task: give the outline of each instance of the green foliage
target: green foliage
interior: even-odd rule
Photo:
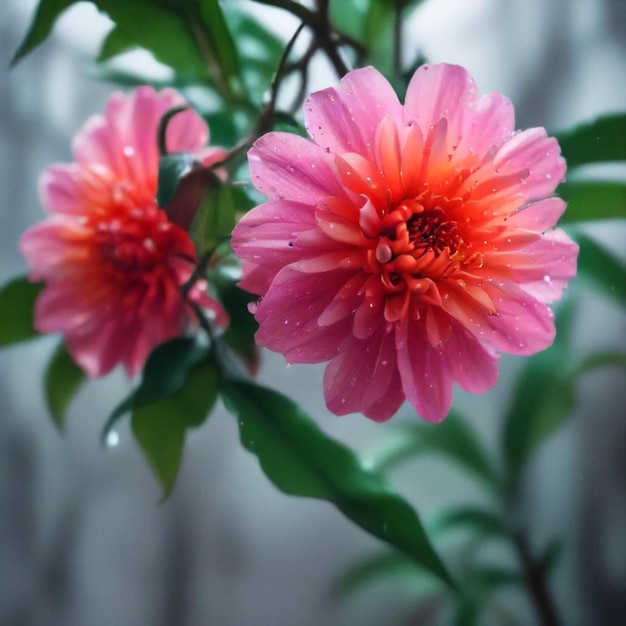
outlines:
[[[218,69],[213,71],[213,78],[218,85],[222,84],[225,95],[229,96],[241,90],[242,86],[240,80],[241,71],[240,67],[239,52],[229,28],[218,0],[197,0],[196,4],[204,32],[204,39],[201,34],[196,34],[196,38],[201,49],[205,46],[210,50],[210,54],[205,53],[205,59],[211,68],[214,62]],[[188,18],[190,28],[194,31],[195,16],[191,14]]]
[[[557,134],[556,135],[569,168],[592,163],[620,161],[626,161],[626,113],[619,113],[600,117],[592,122],[580,125]]]
[[[356,593],[368,591],[372,585],[383,582],[390,583],[397,587],[405,587],[410,593],[421,594],[440,592],[446,589],[440,581],[404,555],[397,552],[386,552],[362,559],[345,571],[333,585],[333,595],[341,599]]]
[[[171,395],[163,396],[155,402],[144,403],[138,391],[132,413],[132,431],[149,461],[164,490],[164,498],[170,495],[178,474],[183,452],[186,430],[191,427],[197,427],[203,423],[217,398],[217,371],[213,364],[205,361],[189,370],[182,385],[168,385],[169,390],[177,388]],[[147,370],[143,379],[155,384],[162,376],[162,372],[150,379]]]
[[[46,371],[44,383],[44,392],[47,405],[55,424],[59,429],[63,429],[67,410],[73,398],[84,382],[86,377],[82,369],[73,361],[64,344],[60,344],[54,353]]]
[[[40,0],[33,19],[23,40],[12,58],[11,65],[13,66],[37,47],[49,36],[56,21],[63,12],[72,5],[77,3],[80,0]]]
[[[476,433],[467,420],[458,412],[454,410],[449,413],[445,421],[440,424],[416,423],[402,426],[394,433],[392,438],[371,454],[368,460],[368,464],[378,470],[388,470],[404,460],[413,458],[421,454],[435,452],[442,454],[459,464],[482,482],[491,488],[496,487],[498,483],[496,471]]]
[[[43,284],[30,282],[25,276],[13,280],[0,289],[0,348],[16,343],[30,340],[39,336],[34,327],[34,322],[33,318],[35,303],[43,288]]]
[[[562,224],[584,221],[612,219],[626,219],[626,184],[617,182],[583,181],[563,183],[556,189],[559,195],[568,202],[567,208],[561,220]]]
[[[595,240],[584,234],[576,234],[575,238],[580,247],[578,266],[580,276],[586,279],[589,286],[607,296],[626,306],[626,267],[622,261]]]
[[[165,207],[174,199],[183,179],[191,172],[197,164],[197,158],[194,154],[181,152],[167,153],[161,157],[159,163],[157,198],[157,202],[160,207]]]
[[[503,537],[507,536],[508,531],[500,516],[492,511],[473,506],[460,506],[445,511],[438,516],[432,527],[434,533],[446,533],[453,530],[468,530],[476,535],[488,537],[488,536]]]
[[[454,621],[455,626],[480,626],[491,595],[503,587],[523,585],[523,578],[518,572],[511,570],[493,566],[479,565],[469,568],[463,574],[463,593],[456,598],[456,613]]]
[[[575,404],[574,387],[571,376],[571,371],[567,366],[570,359],[569,347],[572,317],[572,306],[562,306],[556,321],[558,331],[553,346],[542,352],[528,358],[519,378],[509,410],[505,417],[502,439],[502,445],[509,475],[510,484],[515,485],[525,464],[537,447],[562,426],[571,417]]]
[[[217,269],[211,276],[211,286],[215,289],[219,300],[229,314],[230,324],[221,338],[232,350],[244,360],[249,371],[254,373],[258,364],[259,352],[254,340],[254,336],[258,328],[258,325],[252,314],[248,311],[248,305],[258,297],[237,287],[237,275],[229,272],[227,265]]]
[[[205,187],[200,205],[191,225],[190,235],[196,247],[196,251],[199,258],[212,251],[220,242],[228,240],[235,224],[236,207],[235,202],[235,193],[230,185],[214,179]]]
[[[109,434],[115,425],[122,417],[136,408],[148,405],[170,397],[182,389],[192,369],[208,358],[208,348],[201,346],[192,338],[175,338],[158,346],[150,355],[144,367],[142,379],[138,387],[134,390],[116,406],[108,418],[101,435],[101,441],[105,444]]]
[[[406,501],[392,492],[380,476],[364,469],[353,453],[347,448],[323,434],[315,424],[293,401],[278,393],[247,382],[222,381],[220,391],[227,408],[237,416],[242,444],[257,457],[265,474],[281,490],[288,494],[317,498],[331,502],[348,518],[365,530],[396,548],[451,586],[452,580],[440,558],[430,543],[418,516]]]

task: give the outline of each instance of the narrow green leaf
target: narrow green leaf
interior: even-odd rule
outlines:
[[[144,406],[172,395],[179,391],[186,383],[190,370],[207,357],[207,348],[199,345],[193,337],[178,337],[161,344],[150,354],[143,371],[142,380],[134,395],[134,407]]]
[[[626,160],[626,113],[620,113],[601,117],[591,122],[560,133],[556,133],[563,155],[567,161],[569,168],[585,164]]]
[[[574,375],[578,376],[594,369],[610,367],[625,369],[626,367],[626,353],[610,352],[599,353],[593,354],[585,358],[575,371]]]
[[[227,408],[237,416],[242,444],[259,459],[262,468],[270,480],[281,490],[289,494],[323,499],[332,503],[348,518],[368,532],[396,548],[448,584],[453,585],[452,580],[443,563],[431,544],[416,513],[407,502],[393,492],[381,477],[364,469],[353,453],[347,448],[325,435],[316,425],[293,401],[278,393],[247,382],[222,381],[220,391]]]
[[[20,60],[31,52],[43,42],[49,36],[56,21],[63,12],[72,5],[77,3],[80,0],[40,0],[35,11],[34,17],[24,38],[15,53],[11,61],[11,66],[16,65]]]
[[[196,252],[200,258],[215,248],[216,245],[222,241],[228,240],[235,224],[235,214],[236,210],[233,192],[230,185],[212,181],[204,190],[201,203],[190,227],[190,235],[196,247]]]
[[[133,42],[129,40],[122,30],[116,26],[114,26],[107,35],[100,49],[97,60],[100,64],[116,56],[127,52],[137,47]]]
[[[437,452],[446,456],[460,464],[487,485],[491,487],[498,485],[497,472],[493,465],[475,431],[470,424],[459,412],[452,410],[444,422],[440,424],[417,423],[398,427],[392,438],[368,457],[368,465],[378,470],[387,471],[399,463],[425,453]]]
[[[44,381],[44,390],[47,405],[55,424],[60,430],[64,428],[66,413],[71,401],[86,379],[85,373],[72,359],[64,344],[61,344],[55,352],[47,368]]]
[[[583,234],[576,234],[575,238],[580,247],[578,262],[579,275],[585,278],[590,286],[615,299],[622,304],[626,304],[626,267],[622,261],[595,240]]]
[[[105,446],[108,437],[119,420],[134,409],[149,405],[171,396],[180,390],[186,383],[190,371],[206,358],[208,354],[208,349],[199,345],[193,338],[183,337],[177,337],[156,347],[150,355],[144,367],[141,383],[124,399],[113,409],[106,422],[101,434],[101,443]]]
[[[132,411],[134,399],[135,391],[132,391],[129,395],[117,404],[107,419],[100,435],[100,442],[102,446],[106,446],[115,426],[121,418]]]
[[[574,387],[571,380],[568,346],[571,329],[572,307],[570,302],[569,306],[562,306],[556,321],[557,333],[553,346],[538,354],[529,357],[520,375],[515,389],[511,406],[505,418],[502,443],[510,481],[516,483],[525,464],[537,447],[562,426],[570,416],[575,404]]]
[[[463,574],[463,593],[458,596],[456,614],[454,622],[455,626],[479,626],[483,623],[482,619],[484,610],[487,605],[488,598],[496,591],[504,587],[513,586],[521,586],[524,582],[523,577],[516,571],[493,566],[477,566],[469,569]]]
[[[441,581],[433,576],[406,556],[397,552],[389,552],[369,557],[353,565],[334,583],[332,593],[336,598],[341,599],[353,594],[364,591],[369,591],[370,587],[378,583],[390,583],[397,587],[401,586],[405,587],[410,591],[423,594],[427,593],[440,592],[446,588],[442,586]]]
[[[159,165],[157,196],[157,202],[159,207],[163,208],[171,202],[175,197],[181,183],[181,180],[191,172],[197,164],[197,157],[191,153],[177,152],[164,155],[160,158]]]
[[[0,348],[16,343],[30,340],[39,336],[34,327],[34,309],[36,301],[43,288],[43,284],[30,282],[26,277],[17,278],[0,288]]]
[[[207,42],[211,49],[220,68],[222,81],[232,89],[236,90],[240,88],[240,68],[239,53],[228,24],[225,19],[222,9],[218,0],[199,0],[199,6],[203,24],[207,34]]]
[[[100,10],[108,15],[116,25],[115,44],[117,48],[126,50],[139,47],[147,50],[159,61],[184,75],[204,79],[208,76],[202,55],[192,37],[182,13],[182,4],[155,2],[151,0],[90,0]]]
[[[626,219],[626,184],[618,182],[581,181],[561,183],[556,192],[568,203],[567,208],[560,222],[564,224],[583,221],[614,219]]]
[[[217,375],[214,365],[205,362],[189,371],[183,386],[171,395],[149,404],[135,406],[132,415],[132,431],[148,459],[155,474],[163,486],[165,499],[171,493],[179,471],[187,428],[198,426],[203,423],[217,398]]]
[[[501,537],[507,535],[507,529],[503,521],[498,515],[491,511],[472,506],[460,506],[438,515],[432,526],[433,533],[441,533],[459,529],[472,531],[472,532],[482,536],[497,536]]]
[[[258,297],[237,287],[238,279],[230,275],[225,271],[215,271],[211,277],[211,283],[218,295],[219,300],[229,314],[230,324],[221,337],[245,362],[249,370],[254,372],[258,364],[259,352],[253,337],[258,329],[258,324],[248,309],[248,304]]]

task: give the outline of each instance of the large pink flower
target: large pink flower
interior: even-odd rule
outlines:
[[[179,94],[169,89],[156,93],[151,87],[141,87],[129,96],[116,93],[107,103],[104,116],[91,117],[73,141],[74,163],[53,165],[44,172],[40,181],[41,201],[51,216],[24,234],[20,244],[31,270],[31,279],[45,282],[46,286],[36,304],[35,325],[40,332],[64,333],[70,353],[91,377],[102,376],[120,362],[131,377],[140,370],[151,350],[158,344],[181,333],[186,323],[194,319],[190,305],[179,289],[191,276],[196,260],[193,244],[185,231],[171,223],[155,201],[159,162],[156,135],[161,116],[169,109],[184,102]],[[202,148],[208,140],[208,127],[196,113],[187,111],[174,117],[167,128],[166,142],[168,150],[196,152],[206,165],[219,160],[224,152],[216,148]],[[197,283],[189,293],[189,299],[211,311],[219,324],[227,323],[226,315],[220,305],[205,294],[202,283]]]
[[[247,262],[242,286],[262,297],[254,313],[260,325],[256,342],[282,354],[292,364],[328,361],[324,381],[326,404],[336,414],[360,411],[376,421],[387,420],[407,398],[425,420],[441,421],[450,409],[453,380],[468,392],[483,392],[496,383],[498,352],[528,355],[550,346],[555,335],[553,313],[545,304],[556,300],[575,271],[577,248],[561,230],[552,230],[565,205],[552,195],[566,170],[558,145],[541,127],[515,133],[512,103],[498,93],[478,97],[475,83],[463,68],[446,64],[420,67],[411,80],[404,107],[384,77],[371,67],[348,73],[339,86],[314,93],[305,104],[307,128],[312,140],[285,133],[270,133],[259,139],[248,154],[253,184],[270,200],[249,212],[235,228],[232,244],[236,254]]]

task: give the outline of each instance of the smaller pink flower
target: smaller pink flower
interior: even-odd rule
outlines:
[[[232,244],[235,253],[246,262],[241,286],[261,297],[254,314],[260,326],[256,343],[283,354],[289,363],[329,362],[323,379],[327,408],[339,415],[358,411],[379,422],[391,418],[406,398],[425,420],[442,421],[451,407],[453,382],[472,393],[485,392],[497,381],[499,352],[529,355],[551,346],[555,331],[552,310],[546,305],[557,300],[576,269],[577,246],[555,225],[566,204],[553,195],[566,170],[557,142],[540,127],[516,133],[512,103],[500,94],[479,95],[472,77],[462,67],[444,64],[419,68],[410,82],[403,105],[383,76],[371,67],[349,72],[338,86],[312,94],[305,104],[305,120],[310,139],[276,131],[260,138],[248,153],[252,183],[270,200],[247,213],[234,230]]]
[[[63,334],[73,357],[90,377],[102,376],[121,363],[131,377],[139,372],[152,349],[160,343],[178,335],[195,319],[190,301],[205,308],[219,326],[227,324],[227,314],[217,302],[207,296],[203,281],[196,282],[185,299],[180,288],[190,278],[197,260],[193,244],[185,231],[171,222],[156,203],[159,158],[156,136],[161,117],[169,109],[184,102],[175,90],[166,89],[156,93],[151,87],[141,87],[128,96],[116,92],[107,103],[104,116],[95,116],[88,120],[73,141],[74,163],[51,165],[40,178],[40,197],[49,217],[22,235],[20,246],[29,266],[31,280],[45,282],[45,287],[35,306],[35,326],[39,332]],[[167,127],[167,147],[169,151],[195,152],[205,165],[219,161],[225,153],[219,148],[204,148],[209,138],[208,126],[195,112],[188,110],[174,117]]]

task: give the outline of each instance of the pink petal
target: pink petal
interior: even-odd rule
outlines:
[[[456,65],[441,64],[437,65],[423,65],[416,71],[408,85],[405,101],[404,112],[404,122],[417,121],[424,133],[443,118],[447,118],[453,129],[460,128],[467,108],[475,104],[477,97],[477,88],[475,82],[465,69]]]
[[[481,343],[466,329],[455,321],[452,325],[452,330],[445,343],[442,347],[444,351],[444,357],[448,368],[456,382],[466,391],[473,393],[482,393],[488,390],[498,381],[498,364],[499,358],[492,349]]]
[[[262,204],[243,216],[232,233],[231,246],[237,256],[254,263],[262,260],[264,266],[283,266],[303,257],[307,254],[318,254],[324,250],[337,249],[332,241],[324,237],[316,237],[315,246],[311,246],[303,234],[309,232],[318,233],[314,210],[309,205],[287,201],[275,201]]]
[[[452,376],[447,366],[443,350],[439,350],[430,346],[426,336],[423,324],[415,323],[406,317],[397,323],[395,337],[397,353],[397,361],[403,388],[406,397],[423,419],[433,422],[440,422],[445,418],[450,409],[452,398]]]
[[[256,338],[258,344],[284,354],[289,353],[294,362],[316,362],[332,358],[337,353],[338,345],[336,338],[339,324],[344,337],[351,327],[351,318],[346,318],[334,324],[323,326],[318,325],[318,318],[333,299],[352,274],[345,271],[338,270],[321,274],[303,274],[286,267],[278,275],[265,296],[258,304],[255,316],[260,325]],[[310,351],[306,349],[307,342],[315,340],[315,348]]]
[[[248,158],[251,180],[254,186],[270,200],[292,200],[309,204],[314,204],[332,196],[344,196],[345,192],[337,180],[332,166],[332,159],[326,156],[322,148],[314,143],[297,135],[280,132],[271,132],[258,139],[248,153]]]
[[[73,220],[59,216],[40,223],[30,229],[21,236],[19,244],[21,252],[28,262],[30,268],[31,276],[34,280],[44,280],[50,277],[60,278],[67,273],[72,273],[88,264],[94,257],[94,252],[91,244],[92,230]]]
[[[544,232],[554,227],[564,211],[566,207],[566,203],[561,199],[555,197],[537,201],[524,206],[517,212],[508,219],[509,225],[514,227],[523,228],[540,232]]]
[[[552,194],[558,185],[564,178],[566,167],[565,160],[561,157],[559,144],[555,138],[547,136],[545,129],[541,128],[533,128],[516,134],[499,149],[494,158],[493,165],[500,176],[527,170],[530,174],[523,182],[517,191],[521,191],[529,201],[538,200]]]
[[[485,262],[492,270],[506,276],[510,279],[523,286],[526,291],[533,288],[533,295],[543,302],[551,302],[560,298],[563,290],[571,278],[575,277],[577,265],[578,247],[562,230],[558,229],[546,234],[538,241],[516,251],[485,256]]]
[[[400,124],[402,114],[401,105],[391,85],[378,71],[371,67],[367,67],[350,72],[342,78],[338,88],[329,88],[312,94],[305,103],[305,125],[310,136],[317,144],[333,154],[340,154],[346,152],[355,152],[373,159],[374,155],[375,133],[379,122],[388,114]]]
[[[359,411],[377,421],[384,421],[392,416],[398,409],[404,400],[395,365],[395,357],[394,334],[382,331],[365,341],[348,335],[339,348],[339,354],[328,364],[324,376],[324,390],[327,407],[335,414],[342,415]]]

